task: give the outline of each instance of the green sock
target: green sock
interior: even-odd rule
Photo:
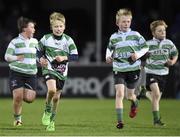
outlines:
[[[21,114],[17,115],[18,114],[14,114],[14,117],[16,121],[21,121]]]
[[[133,106],[137,107],[138,105],[138,100],[136,98],[136,101],[131,100],[132,106]]]
[[[136,98],[136,101],[134,103],[137,108],[138,105],[138,100]]]
[[[55,120],[56,112],[52,112],[50,119],[50,121],[54,121]]]
[[[51,113],[52,104],[50,104],[46,103],[45,110],[45,112],[47,112]]]
[[[123,108],[118,108],[116,109],[117,117],[118,122],[123,120]]]
[[[160,118],[160,116],[159,111],[153,111],[153,116],[154,122],[158,121]]]

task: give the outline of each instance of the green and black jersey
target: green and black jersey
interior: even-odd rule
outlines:
[[[57,56],[68,56],[72,54],[78,54],[77,48],[72,38],[69,36],[65,34],[62,34],[62,36],[60,40],[54,38],[53,34],[47,34],[43,36],[39,43],[39,48],[45,55],[49,62],[48,61],[48,66],[42,69],[43,75],[50,74],[51,74],[57,77],[62,80],[65,80],[67,78],[68,68],[68,63],[66,63],[64,72],[63,73],[59,73],[53,69],[50,62],[52,62],[55,58]]]

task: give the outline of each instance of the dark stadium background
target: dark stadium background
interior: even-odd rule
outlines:
[[[73,38],[78,48],[80,57],[79,62],[75,63],[69,66],[72,68],[69,75],[71,80],[76,82],[65,92],[65,96],[75,96],[106,97],[113,96],[112,92],[113,88],[111,87],[110,82],[104,87],[98,86],[98,81],[103,86],[103,80],[111,77],[111,67],[105,64],[104,63],[106,45],[108,44],[108,39],[113,32],[117,30],[115,23],[115,17],[116,11],[120,8],[130,8],[133,13],[133,20],[131,28],[141,33],[147,40],[152,38],[149,28],[150,22],[157,19],[164,19],[168,25],[167,33],[167,37],[173,41],[179,50],[180,46],[180,0],[148,0],[150,1],[142,0],[0,0],[0,72],[0,87],[1,85],[0,94],[2,96],[9,96],[10,94],[8,90],[7,79],[8,81],[8,67],[4,60],[4,54],[8,44],[12,38],[17,36],[18,33],[16,25],[17,17],[24,16],[34,19],[37,23],[35,36],[38,40],[45,34],[50,32],[49,23],[49,15],[54,11],[62,12],[66,18],[66,28],[65,32]],[[163,96],[171,98],[180,98],[180,66],[178,61],[174,67],[170,68],[170,73],[166,91]],[[77,80],[84,81],[89,80],[91,83],[91,77],[93,82],[88,85],[92,90],[99,87],[102,96],[96,94],[89,91],[85,91],[82,93],[84,89],[79,89],[73,92],[74,87]],[[39,96],[44,95],[44,93],[39,92]],[[100,68],[101,73],[97,72]],[[97,73],[95,75],[91,70]]]

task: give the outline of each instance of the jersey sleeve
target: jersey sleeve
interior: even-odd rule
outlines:
[[[14,45],[13,41],[11,41],[8,46],[5,54],[5,60],[8,62],[16,61],[17,60],[17,56],[15,54],[15,43]]]
[[[77,47],[74,42],[72,38],[71,37],[68,41],[68,48],[69,50],[68,61],[77,61],[78,59],[78,52]]]
[[[147,44],[146,43],[146,39],[145,41],[144,37],[139,34],[138,44],[140,48],[140,50],[136,52],[136,53],[138,57],[138,59],[142,57],[144,55],[146,54],[144,53],[147,53],[149,49]]]
[[[177,56],[179,55],[177,54],[179,54],[177,49],[175,45],[174,44],[173,42],[172,45],[172,46],[170,50],[170,58]]]
[[[68,41],[68,47],[70,56],[71,54],[75,54],[78,55],[78,51],[76,46],[72,38],[71,37]]]

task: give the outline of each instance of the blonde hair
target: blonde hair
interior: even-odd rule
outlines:
[[[132,20],[132,13],[130,9],[122,8],[124,9],[119,9],[116,14],[116,22],[118,22],[120,17],[124,15],[125,16],[130,16]]]
[[[157,21],[153,21],[150,25],[151,32],[154,33],[156,28],[157,27],[162,25],[162,27],[163,25],[166,29],[168,26],[165,22],[164,20],[155,20]]]
[[[65,19],[64,15],[58,12],[53,12],[50,16],[49,18],[51,27],[52,27],[53,23],[57,20],[58,20],[64,23],[65,25]]]

